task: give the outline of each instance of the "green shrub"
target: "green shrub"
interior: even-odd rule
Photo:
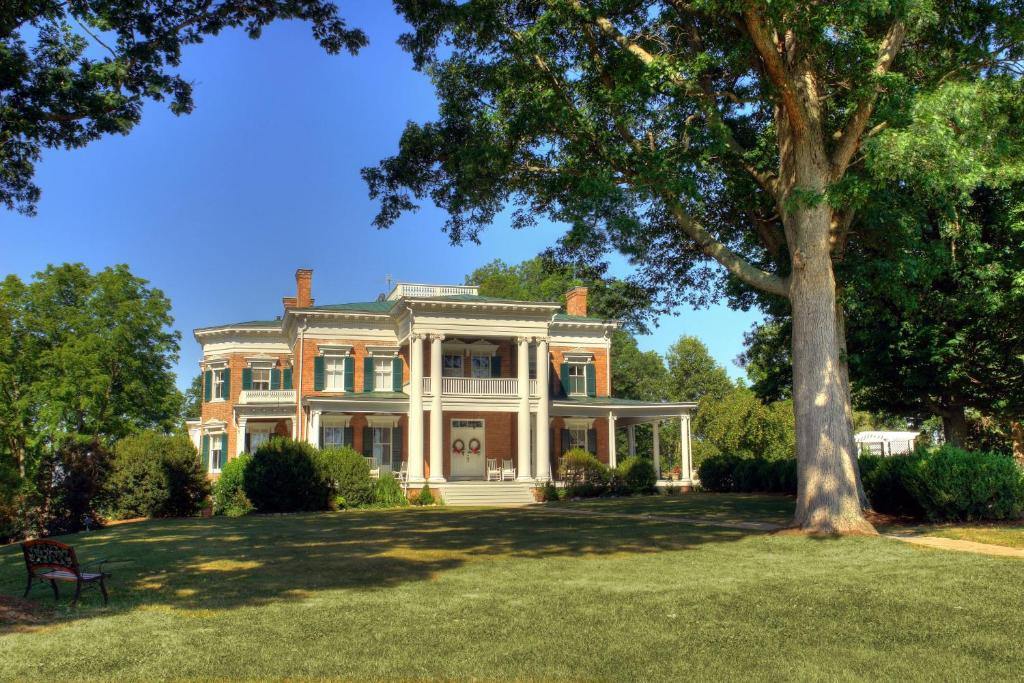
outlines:
[[[382,473],[373,486],[373,504],[380,507],[402,507],[407,506],[409,502],[401,486],[395,477],[390,473]]]
[[[374,484],[370,474],[370,469],[365,457],[348,446],[318,451],[316,458],[320,475],[330,490],[331,498],[343,497],[343,507],[364,507],[374,502]]]
[[[601,495],[607,492],[612,482],[612,474],[607,466],[602,463],[591,453],[583,449],[577,448],[565,451],[560,462],[559,473],[560,477],[565,483],[566,495],[570,497],[592,497]]]
[[[244,453],[230,460],[223,466],[220,476],[213,487],[213,509],[215,514],[222,514],[232,517],[244,516],[253,510],[253,505],[246,495],[244,487],[244,478],[246,469],[253,459],[251,455]]]
[[[112,454],[102,443],[92,437],[70,436],[65,438],[57,449],[43,457],[36,473],[36,487],[41,501],[45,501],[45,512],[40,511],[39,517],[47,532],[52,535],[76,532],[97,526],[98,511],[109,506],[109,498],[105,495],[106,483],[111,467]]]
[[[622,461],[616,469],[616,478],[622,481],[629,493],[649,494],[656,491],[657,475],[650,460],[637,456],[633,456]]]
[[[210,486],[202,467],[198,453],[187,436],[162,434],[154,431],[146,431],[119,440],[114,448],[110,474],[105,486],[106,507],[111,516],[119,518],[140,517],[170,517],[195,515],[209,496]]]
[[[257,510],[264,513],[321,510],[327,508],[330,497],[330,489],[324,480],[317,464],[317,451],[310,444],[286,438],[275,437],[260,445],[244,472],[243,478],[245,493]]]
[[[419,493],[415,496],[411,502],[415,505],[422,506],[434,505],[436,501],[432,493],[428,484],[424,484]]]
[[[1024,471],[1009,455],[980,451],[967,451],[947,445],[926,453],[913,464],[917,474],[906,483],[927,517],[930,521],[972,521],[1018,519],[1024,514]]]
[[[545,483],[537,489],[539,492],[539,498],[541,502],[551,502],[559,500],[559,492],[558,487],[551,481]]]
[[[866,495],[875,511],[893,515],[923,518],[925,514],[913,491],[918,488],[914,482],[918,475],[917,470],[923,455],[915,453],[907,456],[886,457],[863,455],[858,458],[862,482]]]
[[[795,459],[781,460],[770,460],[763,458],[743,458],[732,455],[709,456],[699,467],[698,474],[701,486],[705,490],[715,492],[761,492],[795,494],[797,490],[797,467]]]

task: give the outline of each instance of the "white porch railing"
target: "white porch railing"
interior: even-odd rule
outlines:
[[[436,285],[407,283],[398,283],[389,294],[388,299],[396,299],[404,297],[434,297],[454,295],[475,295],[479,292],[478,287],[474,286]]]
[[[519,395],[518,378],[480,378],[442,377],[441,382],[442,395],[467,396],[491,396],[514,397]],[[425,376],[423,380],[423,394],[432,395],[433,382],[431,376]],[[536,379],[529,379],[529,390],[531,396],[538,396],[538,387]]]
[[[529,388],[530,396],[538,396],[538,390],[537,379],[534,378],[529,380]]]
[[[239,404],[294,404],[296,400],[296,392],[293,390],[242,390],[239,396]]]

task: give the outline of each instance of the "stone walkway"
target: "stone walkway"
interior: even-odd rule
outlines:
[[[937,549],[979,554],[1002,557],[1008,557],[1024,559],[1024,549],[976,542],[923,535],[903,534],[885,534],[885,537],[912,544]]]

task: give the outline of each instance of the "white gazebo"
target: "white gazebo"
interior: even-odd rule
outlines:
[[[921,432],[903,431],[864,431],[855,434],[855,441],[860,452],[883,456],[904,455],[912,453],[914,449],[916,440]]]

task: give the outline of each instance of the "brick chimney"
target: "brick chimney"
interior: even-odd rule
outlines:
[[[306,308],[312,306],[314,301],[311,295],[311,284],[313,271],[310,269],[298,269],[296,272],[296,290],[295,305],[299,308]]]
[[[570,315],[583,317],[587,317],[587,309],[588,287],[575,287],[566,293],[566,312]]]

